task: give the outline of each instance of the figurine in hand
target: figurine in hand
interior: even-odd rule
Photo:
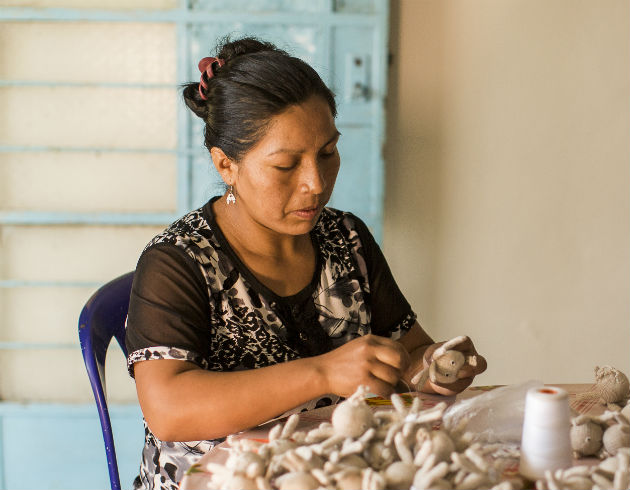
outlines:
[[[477,353],[471,340],[468,336],[459,336],[445,342],[434,344],[425,351],[423,358],[423,367],[411,378],[412,387],[417,391],[432,391],[443,394],[451,394],[461,391],[471,383],[474,376],[486,370],[486,360]],[[429,380],[429,387],[425,386]],[[445,390],[438,389],[443,386]]]

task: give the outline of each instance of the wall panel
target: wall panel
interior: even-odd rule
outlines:
[[[134,88],[58,87],[0,87],[0,145],[33,147],[44,146],[55,148],[68,147],[110,149],[151,149],[174,150],[177,142],[177,126],[176,111],[177,95],[171,89]]]
[[[12,152],[0,153],[0,209],[16,211],[126,212],[161,212],[174,213],[176,209],[176,177],[177,163],[174,155],[165,153],[143,153],[67,152]],[[100,190],[95,192],[95,186]]]
[[[80,311],[87,298],[93,293],[94,287],[61,287],[56,286],[31,288],[27,287],[6,288],[0,289],[0,308],[3,318],[3,327],[0,331],[0,342],[14,342],[38,344],[64,344],[78,346],[77,332],[74,327],[77,321],[77,311]]]
[[[159,10],[176,9],[180,1],[176,0],[0,0],[0,6],[5,7],[38,8],[58,8],[83,9],[131,10],[144,9]]]
[[[119,275],[134,269],[139,255],[148,241],[163,228],[151,227],[127,227],[113,226],[101,227],[67,226],[5,226],[0,229],[0,245],[3,251],[2,278],[26,281],[107,281]]]
[[[87,23],[76,21],[62,22],[24,22],[18,23],[4,22],[0,24],[0,80],[20,80],[43,83],[47,81],[76,83],[87,82],[102,84],[111,83],[139,83],[176,84],[176,38],[175,27],[170,24],[144,23],[98,22]]]
[[[94,403],[81,354],[81,349],[77,348],[41,349],[35,348],[0,351],[0,400],[23,402],[86,403]],[[127,373],[125,359],[117,345],[113,345],[108,352],[106,367],[107,389],[109,403],[128,403],[136,401],[135,384]]]

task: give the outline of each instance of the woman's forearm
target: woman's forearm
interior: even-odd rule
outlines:
[[[172,441],[189,441],[219,438],[257,425],[301,404],[326,393],[326,383],[316,358],[307,358],[253,370],[229,372],[216,372],[203,370],[190,363],[174,360],[154,360],[137,363],[135,369],[138,396],[146,420],[153,433],[161,440]]]
[[[153,360],[138,362],[134,366],[138,397],[146,420],[153,433],[162,440],[175,441],[205,440],[221,437],[257,425],[301,404],[328,393],[349,397],[361,385],[366,385],[372,393],[388,397],[409,367],[409,356],[405,343],[373,335],[364,335],[322,355],[278,364],[258,369],[229,372],[206,371],[191,363],[177,360]]]

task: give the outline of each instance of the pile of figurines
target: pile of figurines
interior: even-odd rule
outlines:
[[[415,398],[410,406],[406,405],[401,396],[396,394],[390,397],[395,410],[385,409],[373,411],[365,401],[367,387],[361,387],[358,391],[335,408],[330,423],[326,422],[307,432],[297,431],[298,415],[294,414],[283,424],[277,425],[270,431],[268,444],[246,439],[229,438],[230,454],[225,464],[208,463],[205,469],[213,473],[211,487],[223,489],[290,490],[328,489],[353,490],[359,489],[374,490],[418,488],[473,490],[477,488],[490,488],[506,490],[522,488],[524,483],[518,475],[505,479],[504,469],[518,460],[518,453],[512,445],[471,443],[467,433],[455,434],[444,429],[436,430],[447,407],[443,402],[423,411],[421,398]]]
[[[522,489],[530,483],[517,473],[519,452],[516,444],[478,442],[463,423],[450,430],[440,426],[447,406],[444,402],[423,410],[423,401],[416,397],[409,406],[398,393],[391,396],[393,409],[374,410],[366,403],[367,387],[360,387],[354,394],[335,408],[331,420],[307,431],[297,431],[299,416],[295,413],[286,422],[273,427],[266,443],[249,439],[229,438],[229,456],[225,464],[207,463],[205,469],[213,474],[208,488],[227,490],[304,490],[327,489],[351,490],[422,489],[446,489],[469,490],[482,488],[500,490]],[[597,465],[582,465],[546,473],[545,478],[534,483],[537,489],[606,489],[625,490],[630,488],[630,427],[628,423],[629,405],[621,406],[628,400],[628,379],[619,371],[608,366],[595,369],[600,385],[581,398],[604,401],[609,409],[599,417],[580,415],[572,419],[571,439],[575,457],[599,457],[602,461]],[[609,396],[611,379],[622,385],[615,396]]]

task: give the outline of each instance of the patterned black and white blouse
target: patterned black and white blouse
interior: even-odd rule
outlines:
[[[316,269],[312,281],[304,290],[290,297],[280,297],[260,283],[234,253],[217,225],[211,210],[214,198],[203,207],[189,213],[171,225],[148,244],[139,260],[132,289],[126,335],[129,371],[132,377],[134,362],[157,359],[178,359],[193,362],[203,369],[218,371],[253,369],[327,352],[353,339],[370,333],[397,339],[415,323],[416,316],[395,283],[381,251],[364,223],[354,215],[325,207],[310,236],[318,252]],[[178,442],[162,441],[155,437],[145,422],[145,442],[139,475],[134,482],[134,488],[155,489],[176,489],[186,469],[221,440]],[[310,409],[338,402],[338,397],[330,395],[309,402],[301,409]]]

